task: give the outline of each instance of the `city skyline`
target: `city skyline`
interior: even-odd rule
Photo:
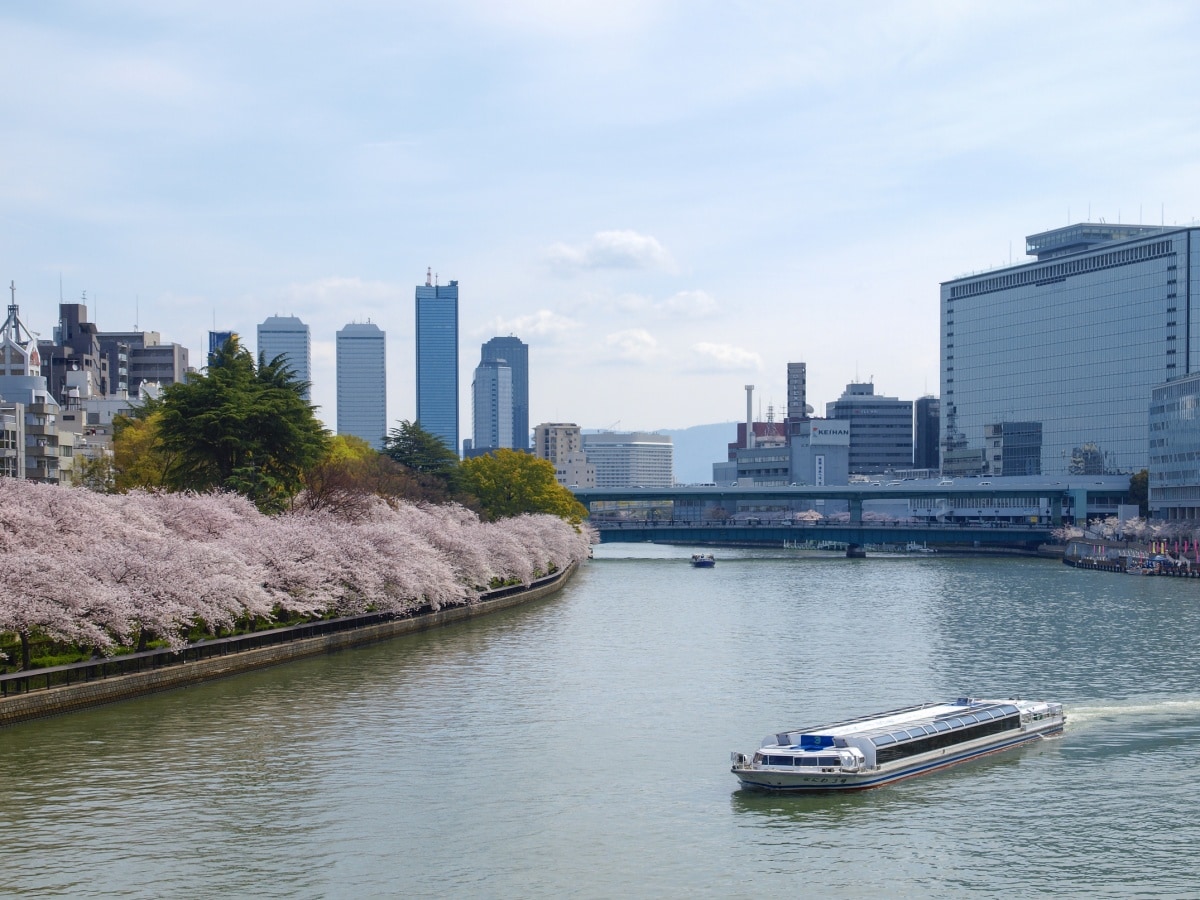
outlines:
[[[474,346],[496,334],[519,334],[536,356],[528,422],[575,421],[585,428],[666,429],[742,419],[742,385],[753,382],[762,411],[787,407],[786,363],[806,360],[808,401],[818,409],[851,382],[875,381],[890,395],[911,399],[938,392],[938,284],[1024,257],[1024,236],[1082,220],[1186,224],[1200,215],[1200,186],[1191,152],[1197,127],[1165,85],[1192,83],[1200,10],[1187,3],[1058,7],[1018,2],[999,7],[925,4],[887,8],[678,7],[664,2],[494,5],[458,0],[433,9],[364,3],[350,15],[317,6],[276,9],[222,3],[161,9],[137,1],[83,16],[32,4],[0,12],[12,49],[2,63],[15,90],[2,99],[11,134],[0,151],[6,198],[3,273],[16,284],[23,317],[47,339],[63,302],[87,296],[90,318],[106,331],[154,330],[203,361],[208,330],[246,335],[278,309],[294,313],[312,328],[313,400],[330,428],[336,415],[335,334],[347,320],[378,322],[388,341],[388,426],[416,417],[411,289],[428,267],[461,280],[459,404],[468,409]]]

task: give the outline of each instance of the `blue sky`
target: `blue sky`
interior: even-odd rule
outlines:
[[[348,322],[372,320],[388,333],[389,424],[415,416],[413,289],[429,268],[460,283],[462,436],[470,437],[470,381],[483,341],[513,333],[530,344],[530,421],[574,421],[586,428],[657,429],[741,419],[747,383],[782,416],[787,362],[808,362],[809,400],[820,414],[850,381],[874,379],[878,393],[909,399],[938,390],[938,282],[1023,258],[1025,235],[1083,220],[1186,224],[1200,217],[1200,126],[1194,96],[1200,73],[1200,5],[1186,2],[829,3],[641,0],[373,2],[107,0],[103,3],[8,2],[0,11],[3,133],[0,154],[0,281],[15,281],[23,320],[49,338],[60,298],[76,303],[85,290],[91,316],[104,330],[153,329],[202,358],[209,328],[238,330],[254,350],[255,325],[272,314],[296,314],[313,329],[313,398],[328,425],[335,423],[334,333]]]

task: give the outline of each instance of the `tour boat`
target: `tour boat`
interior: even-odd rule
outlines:
[[[1061,703],[1038,700],[1006,699],[977,699],[964,697],[945,702],[931,702],[814,727],[791,730],[767,737],[752,757],[733,751],[731,770],[746,788],[788,792],[844,791],[874,788],[1063,732],[1066,716]]]
[[[692,555],[691,559],[691,563],[694,567],[701,568],[711,568],[715,566],[715,559],[712,553],[708,554],[697,553]]]

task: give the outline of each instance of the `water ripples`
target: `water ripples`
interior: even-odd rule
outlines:
[[[945,559],[814,559],[781,552],[725,551],[712,571],[688,567],[690,549],[642,546],[607,548],[556,598],[440,630],[0,732],[0,820],[10,838],[0,862],[6,888],[16,896],[354,897],[476,895],[488,897],[743,896],[823,892],[835,896],[1185,895],[1193,889],[1188,853],[1200,835],[1190,810],[1200,771],[1200,664],[1192,651],[1200,634],[1194,582],[1077,572],[1045,561]],[[1069,704],[1065,736],[862,795],[784,798],[738,790],[725,761],[779,729],[964,693],[1053,697]]]

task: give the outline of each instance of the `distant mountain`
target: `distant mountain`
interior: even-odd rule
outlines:
[[[672,436],[675,481],[682,484],[708,483],[713,481],[712,464],[726,460],[728,455],[728,445],[737,439],[737,422],[722,423],[694,426],[680,430],[660,430],[659,433]]]

